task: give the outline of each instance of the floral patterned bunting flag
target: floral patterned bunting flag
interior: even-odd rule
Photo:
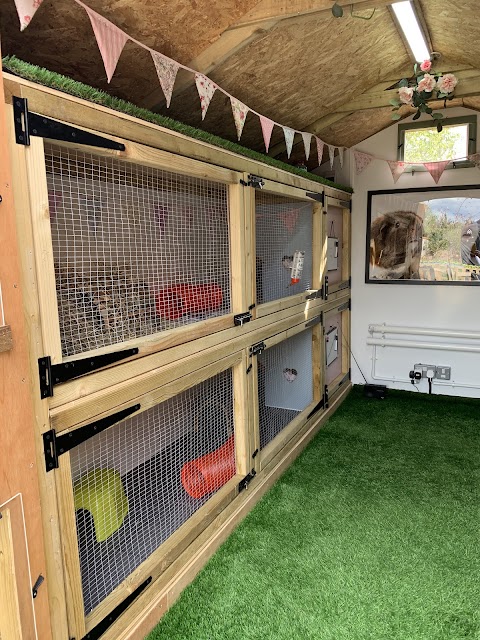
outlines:
[[[119,58],[129,37],[122,31],[109,21],[88,7],[83,5],[90,19],[91,23],[104,64],[108,82],[110,82],[118,62]]]
[[[273,129],[275,122],[264,116],[260,115],[259,117],[263,136],[267,154],[268,152],[269,146]]]
[[[424,166],[430,174],[434,180],[437,185],[447,165],[449,164],[450,160],[444,160],[446,161],[433,162],[429,162],[423,163]]]
[[[167,108],[169,107],[176,78],[179,66],[176,62],[155,51],[151,51],[152,58],[154,63],[162,90],[165,96]]]
[[[322,160],[324,147],[324,142],[316,136],[316,142],[318,158],[318,164],[320,165],[322,164]]]
[[[291,153],[293,145],[294,136],[296,131],[288,127],[282,126],[283,132],[284,130],[284,134],[286,145],[287,153],[287,157],[290,158]]]
[[[387,161],[388,164],[391,171],[394,182],[395,183],[396,183],[405,170],[406,166],[407,166],[405,162],[397,161]]]
[[[210,103],[218,86],[207,77],[199,73],[195,73],[195,81],[200,98],[202,115],[202,120],[204,120],[207,111]]]
[[[311,144],[312,134],[307,132],[301,132],[304,144],[306,160],[308,160],[309,159],[310,151]]]
[[[468,160],[474,164],[477,168],[480,168],[480,153],[476,153],[474,154],[470,154],[467,156]]]
[[[340,166],[343,167],[344,155],[345,148],[343,147],[338,147],[338,151],[339,155]]]
[[[237,132],[238,140],[240,140],[245,122],[249,109],[248,107],[234,97],[230,97],[233,115]]]
[[[334,159],[335,149],[336,147],[332,145],[327,145],[328,147],[329,156],[330,164],[331,168],[333,168]]]
[[[354,154],[356,174],[357,175],[361,174],[365,168],[369,165],[374,158],[372,155],[359,151],[355,149],[353,152]]]
[[[44,0],[15,0],[15,3],[20,22],[20,30],[23,31],[30,23],[36,11],[40,6]]]

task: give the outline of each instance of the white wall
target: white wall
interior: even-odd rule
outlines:
[[[385,323],[389,325],[474,331],[480,332],[480,289],[464,286],[427,285],[423,286],[374,284],[365,284],[365,246],[367,211],[367,191],[373,190],[401,188],[435,187],[435,183],[428,172],[402,175],[395,186],[387,163],[375,159],[359,176],[354,175],[351,151],[342,170],[337,166],[336,181],[354,186],[352,218],[352,350],[368,381],[373,382],[371,375],[373,347],[366,345],[369,325]],[[480,353],[466,353],[408,348],[381,347],[377,349],[376,369],[380,377],[408,379],[408,373],[415,362],[452,366],[452,379],[458,384],[454,386],[433,385],[433,393],[461,396],[480,397]],[[397,126],[396,124],[357,145],[357,149],[390,160],[395,160],[397,156]],[[476,167],[445,171],[438,186],[480,184],[480,172]],[[392,388],[414,390],[411,383],[385,380],[384,384]],[[467,108],[449,109],[447,115],[452,117],[475,114]],[[451,339],[408,336],[409,339],[433,342],[452,343]],[[356,365],[352,360],[352,379],[354,383],[363,384],[363,379]],[[428,392],[427,382],[423,381],[418,388],[422,392]],[[476,389],[457,386],[463,384],[479,385]],[[389,336],[390,338],[405,339],[405,336]],[[480,339],[475,345],[480,348]],[[475,344],[471,339],[468,344]]]

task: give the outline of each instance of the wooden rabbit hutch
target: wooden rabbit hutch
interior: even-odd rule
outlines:
[[[113,111],[5,74],[5,116],[2,120],[2,231],[10,246],[0,265],[4,303],[2,372],[21,367],[23,384],[16,375],[4,375],[2,390],[8,415],[10,465],[26,470],[22,477],[6,468],[10,495],[1,495],[0,543],[16,577],[1,585],[10,605],[0,624],[21,629],[19,637],[32,638],[33,611],[41,637],[114,640],[143,637],[233,529],[298,454],[349,391],[350,242],[350,194]],[[22,493],[28,545],[20,545],[20,522],[13,497]],[[41,575],[34,598],[31,582]],[[14,447],[14,439],[23,439],[22,448]]]

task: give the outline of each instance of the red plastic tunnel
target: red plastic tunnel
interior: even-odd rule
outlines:
[[[196,314],[215,309],[221,307],[223,300],[223,295],[221,287],[216,284],[198,284],[196,285],[184,284],[166,287],[158,291],[156,298],[156,310],[159,315],[170,320],[175,320],[187,314]]]
[[[181,481],[186,492],[193,498],[199,498],[218,489],[228,482],[235,474],[236,470],[234,440],[234,434],[229,439],[223,446],[208,454],[184,464],[181,470]]]

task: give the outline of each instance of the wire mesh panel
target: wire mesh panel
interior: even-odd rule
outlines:
[[[295,295],[312,288],[312,268],[313,204],[257,190],[255,194],[256,212],[256,276],[257,304],[264,303]]]
[[[227,370],[147,410],[117,424],[76,447],[70,454],[85,613],[92,610],[184,523],[219,489],[236,474],[234,434],[232,371]]]
[[[308,329],[272,347],[267,348],[258,358],[258,390],[259,412],[260,447],[264,447],[271,441],[300,413],[313,401],[312,356],[312,330]]]
[[[342,323],[342,314],[338,313],[333,315],[329,315],[325,322],[325,343],[326,365],[326,381],[327,385],[331,384],[342,372],[342,352],[343,346]]]
[[[63,356],[69,356],[230,312],[230,275],[228,193],[227,186],[204,179],[183,176],[166,171],[51,145],[46,145],[46,162],[49,205]]]

